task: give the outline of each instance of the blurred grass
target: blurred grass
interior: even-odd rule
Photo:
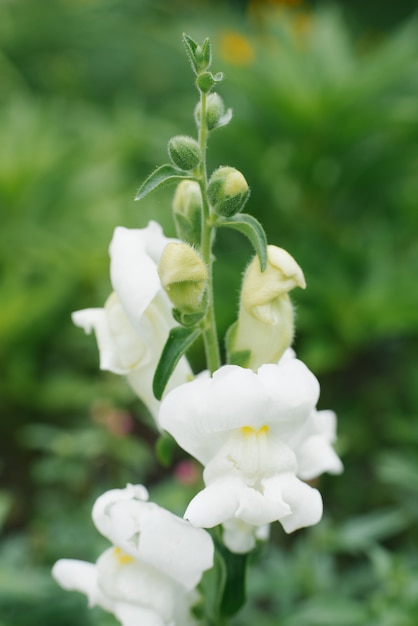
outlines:
[[[418,378],[416,364],[418,349],[417,233],[418,163],[418,24],[413,15],[395,28],[377,31],[347,26],[357,20],[329,5],[299,3],[292,9],[282,3],[168,2],[96,0],[18,1],[0,3],[0,407],[0,521],[4,532],[0,556],[0,626],[23,626],[31,613],[31,625],[115,623],[99,611],[87,612],[84,599],[60,591],[50,580],[49,567],[60,556],[94,559],[104,545],[88,518],[95,496],[107,488],[130,482],[148,482],[162,503],[181,508],[184,487],[153,461],[147,446],[156,436],[141,419],[143,411],[121,378],[98,372],[96,344],[71,325],[70,312],[88,306],[101,306],[109,291],[107,247],[116,224],[139,228],[155,218],[174,234],[169,209],[171,190],[161,191],[139,205],[132,201],[138,185],[155,165],[166,161],[165,143],[173,134],[194,132],[191,118],[196,98],[180,40],[183,30],[200,39],[209,34],[214,44],[214,70],[225,70],[226,80],[219,90],[235,113],[231,124],[211,138],[209,165],[230,164],[242,169],[252,189],[249,209],[263,222],[271,241],[288,249],[304,269],[309,289],[293,295],[297,308],[296,351],[321,378],[321,408],[334,407],[339,416],[339,445],[346,471],[340,478],[321,478],[327,516],[317,528],[286,538],[277,527],[262,564],[249,577],[254,600],[235,624],[271,624],[272,618],[287,626],[343,625],[414,626],[417,607]],[[252,251],[238,234],[227,240],[220,232],[216,247],[219,326],[222,334],[235,317],[241,273]],[[196,353],[191,355],[197,368],[202,365]]]

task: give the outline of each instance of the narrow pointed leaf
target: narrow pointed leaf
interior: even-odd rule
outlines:
[[[220,604],[220,614],[225,617],[231,617],[236,614],[245,603],[246,599],[246,573],[248,562],[248,553],[244,554],[237,554],[230,552],[223,544],[218,544],[218,550],[220,553],[225,567],[224,586],[222,592]]]
[[[261,269],[263,271],[265,270],[267,263],[267,240],[265,232],[261,224],[252,215],[246,214],[237,214],[228,218],[219,218],[216,223],[216,226],[228,227],[238,231],[245,235],[250,241],[253,246],[255,251],[259,258]]]
[[[206,69],[211,65],[212,57],[212,52],[211,43],[209,39],[210,38],[206,38],[203,43],[202,46],[202,50],[201,57],[202,55],[202,60],[205,64],[205,69]]]
[[[200,328],[192,327],[174,327],[170,332],[166,343],[164,347],[157,367],[155,373],[153,381],[153,390],[155,397],[159,400],[161,399],[167,384],[179,360],[202,332]]]
[[[160,187],[183,179],[189,179],[191,176],[169,164],[166,164],[159,167],[151,173],[149,177],[145,180],[139,189],[135,198],[135,200],[139,200],[143,198],[151,192]]]
[[[188,35],[183,33],[183,41],[185,48],[193,69],[196,74],[198,71],[198,67],[196,57],[196,52],[199,45]]]

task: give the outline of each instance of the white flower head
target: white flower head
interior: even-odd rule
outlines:
[[[136,393],[147,406],[155,418],[158,413],[159,403],[155,398],[152,391],[152,379],[160,356],[170,330],[175,324],[171,314],[172,306],[162,287],[157,269],[160,258],[165,247],[172,240],[165,237],[159,224],[151,221],[145,229],[129,229],[122,227],[116,227],[110,246],[110,272],[113,292],[107,300],[103,308],[92,308],[74,312],[72,316],[73,322],[87,332],[95,331],[100,355],[100,368],[125,376]],[[191,370],[184,356],[180,361],[169,382],[168,390],[189,379]]]
[[[69,559],[61,559],[54,565],[53,576],[64,589],[80,591],[88,596],[90,606],[97,605],[114,614],[124,626],[136,626],[143,623],[149,626],[190,626],[195,623],[189,610],[199,597],[195,589],[204,572],[213,565],[213,542],[206,531],[192,526],[187,522],[153,503],[147,502],[148,494],[145,487],[129,485],[124,490],[110,490],[99,497],[93,508],[93,519],[100,532],[112,542],[113,546],[104,552],[95,564]]]
[[[154,503],[148,501],[148,496],[145,487],[128,485],[124,490],[115,489],[108,491],[97,499],[92,512],[92,518],[99,531],[115,545],[121,548],[123,552],[142,562],[146,562],[177,581],[189,590],[195,587],[201,578],[203,571],[210,568],[212,564],[213,550],[212,540],[208,534],[192,526],[186,521]]]
[[[319,383],[305,365],[288,350],[278,364],[261,365],[257,373],[237,366],[223,366],[211,376],[202,376],[170,392],[163,401],[160,410],[160,424],[176,439],[180,446],[196,458],[205,466],[204,473],[205,488],[193,498],[184,515],[196,526],[209,528],[219,524],[226,524],[227,534],[231,520],[238,520],[251,527],[264,526],[278,519],[287,533],[317,523],[322,515],[322,500],[318,491],[300,480],[299,466],[303,467],[303,474],[316,474],[331,468],[329,460],[335,454],[332,450],[322,463],[307,442],[313,436],[321,436],[321,428],[311,422],[318,416],[315,408],[319,395]],[[328,452],[331,447],[324,434],[322,448]]]

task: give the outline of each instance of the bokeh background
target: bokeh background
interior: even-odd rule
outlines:
[[[210,169],[226,163],[243,171],[253,191],[248,208],[263,223],[270,241],[288,249],[304,269],[308,289],[293,296],[297,309],[296,351],[321,380],[320,408],[333,408],[339,416],[338,450],[346,466],[343,476],[320,478],[326,513],[319,526],[286,537],[277,524],[269,544],[249,575],[250,602],[233,623],[290,626],[416,626],[418,610],[418,289],[418,25],[413,0],[325,2],[256,0],[230,2],[173,0],[0,0],[0,526],[0,626],[111,626],[117,623],[99,609],[87,610],[85,597],[60,590],[50,578],[50,567],[60,556],[94,560],[106,545],[89,520],[94,497],[108,488],[124,486],[126,482],[146,482],[153,498],[181,514],[195,485],[195,470],[175,451],[175,472],[156,462],[152,447],[158,437],[123,378],[99,372],[95,341],[71,325],[72,310],[102,305],[110,290],[107,248],[115,226],[144,227],[150,218],[160,220],[169,236],[174,234],[170,211],[172,189],[160,190],[139,204],[132,201],[137,187],[155,166],[167,161],[166,142],[173,134],[194,134],[192,115],[197,96],[180,37],[185,30],[198,40],[210,35],[214,48],[214,71],[224,70],[227,79],[218,89],[235,114],[230,125],[212,135],[208,157]],[[218,322],[222,334],[235,318],[240,277],[251,252],[247,242],[231,231],[217,239]],[[197,351],[190,356],[196,368],[202,367]]]

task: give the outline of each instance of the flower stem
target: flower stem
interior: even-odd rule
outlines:
[[[201,151],[201,161],[199,175],[199,180],[202,196],[201,254],[208,270],[207,295],[207,313],[203,321],[203,337],[207,366],[211,374],[221,366],[221,362],[217,331],[214,302],[213,281],[213,259],[212,254],[213,232],[213,226],[211,223],[210,206],[207,194],[207,179],[206,156],[207,142],[208,132],[206,119],[207,103],[207,94],[200,91],[200,100],[201,108],[199,132],[199,143]]]

